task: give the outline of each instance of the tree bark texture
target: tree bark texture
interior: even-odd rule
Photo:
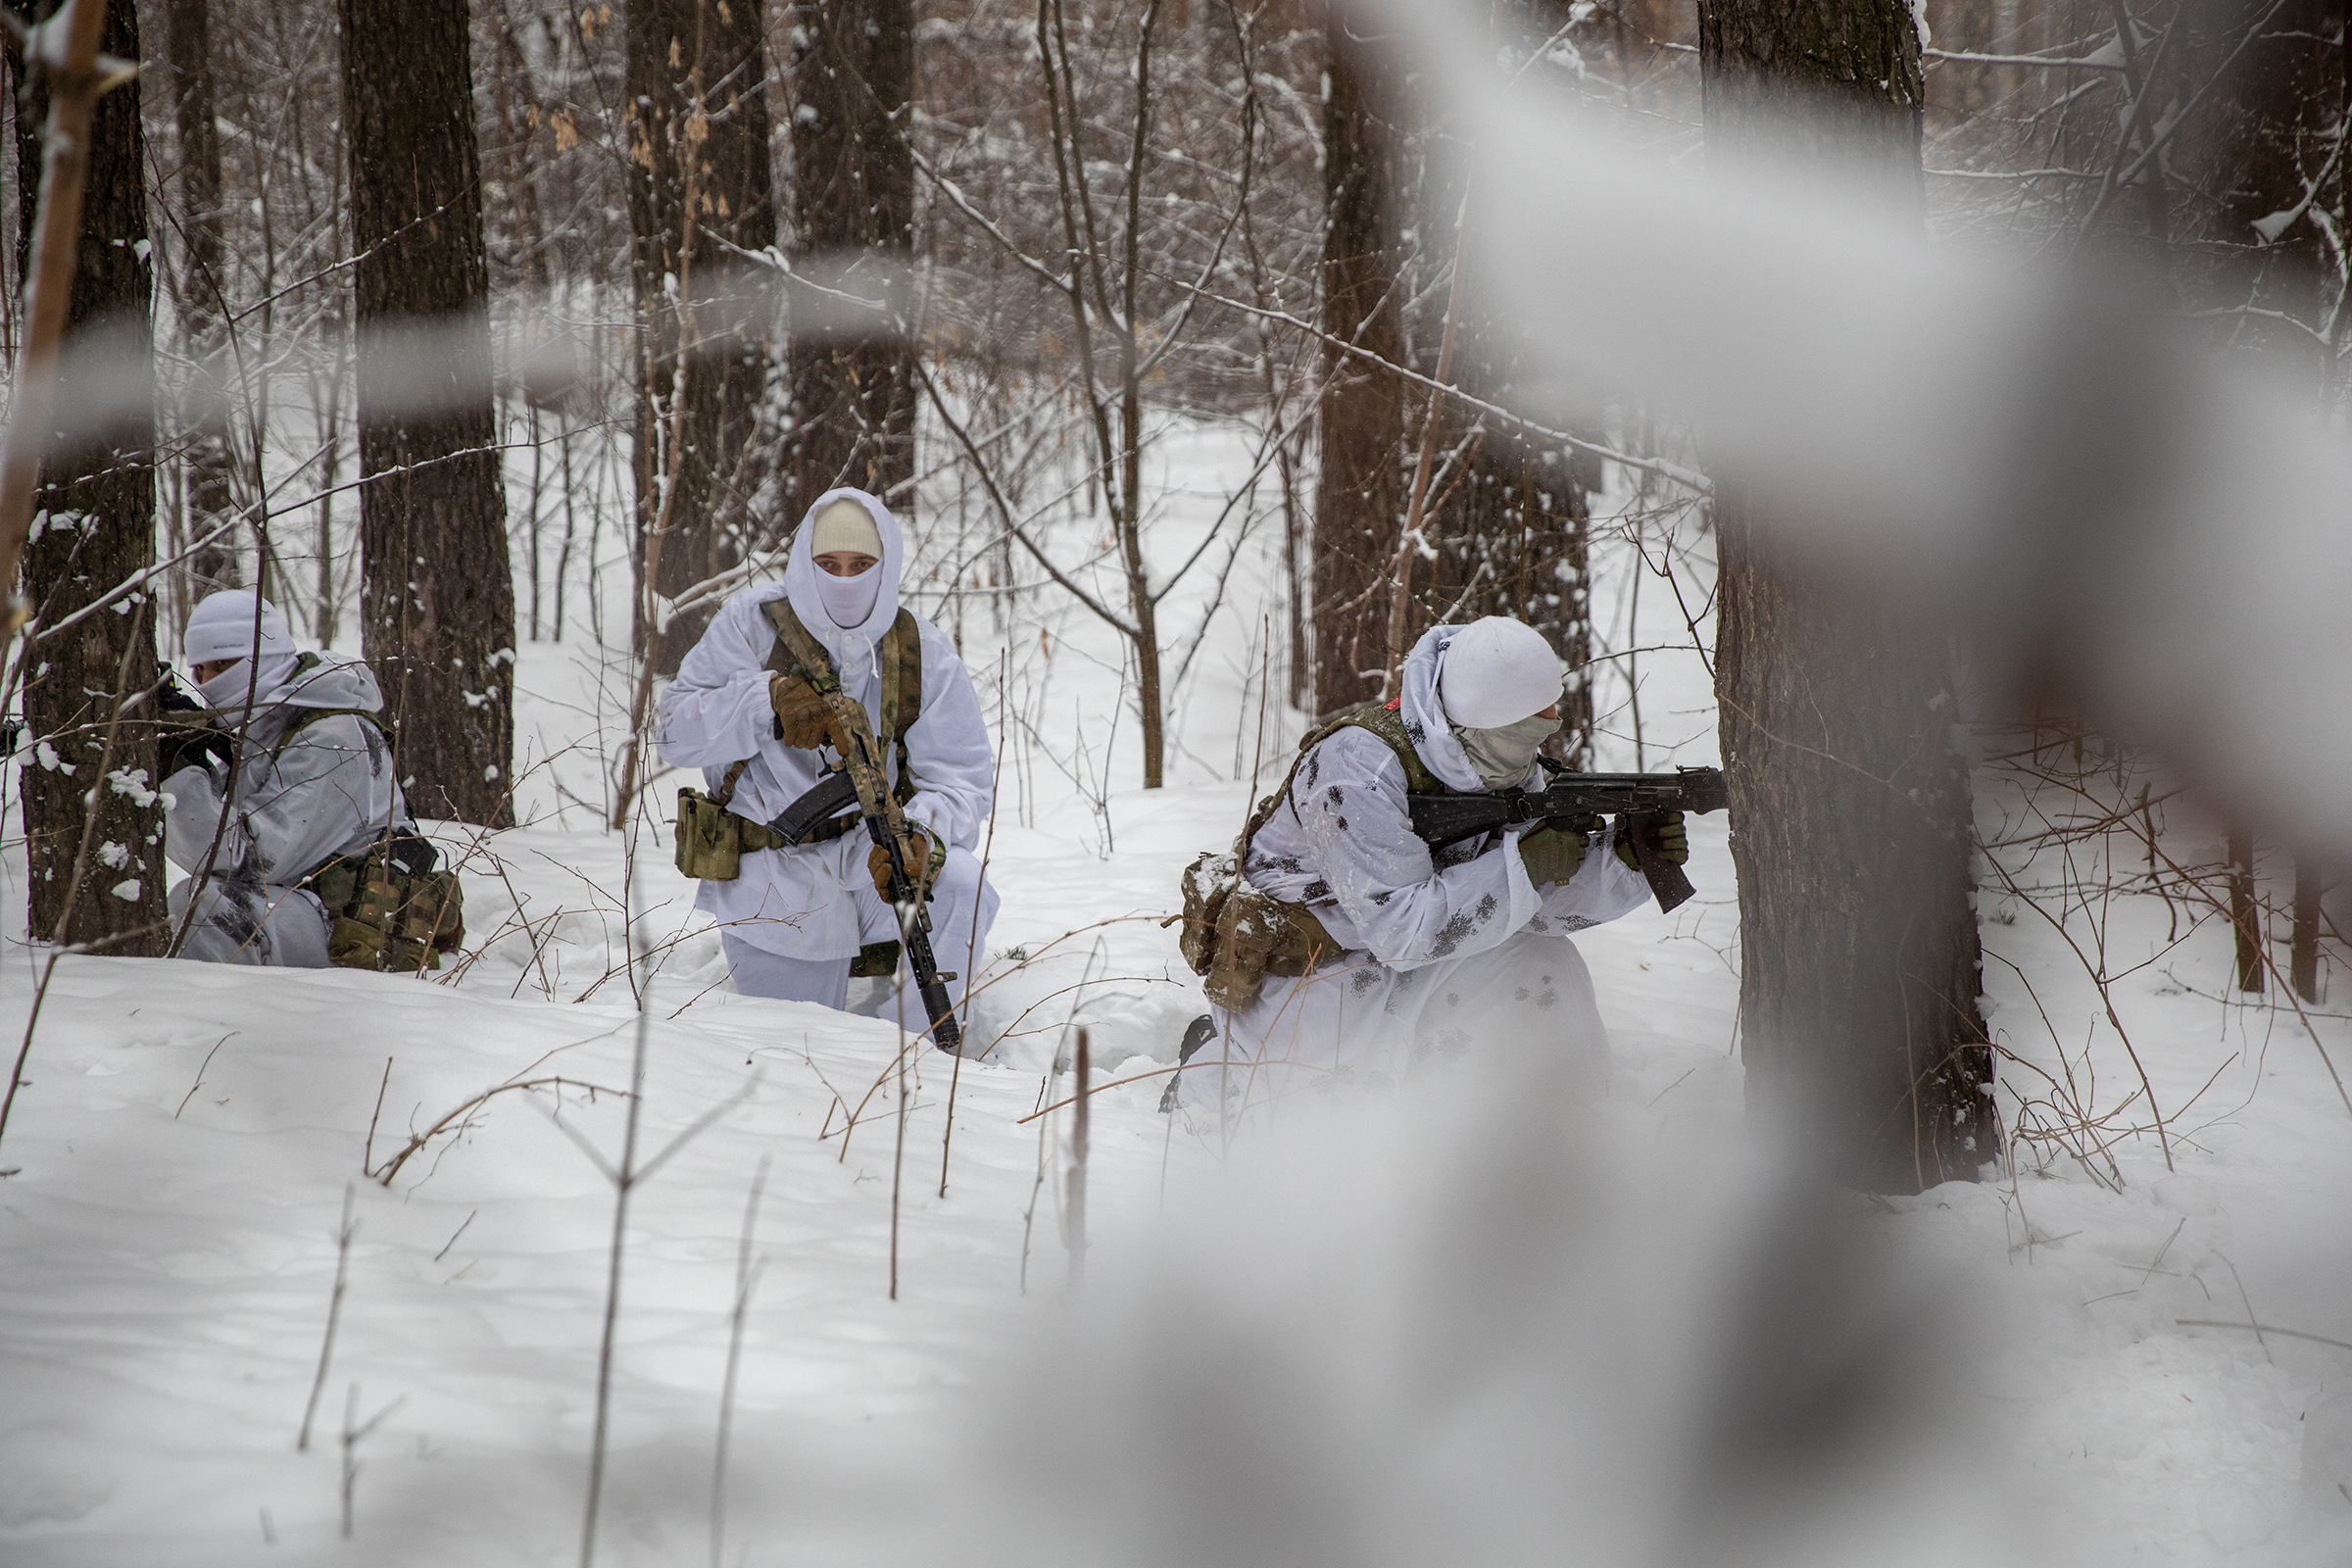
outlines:
[[[183,459],[186,532],[190,541],[222,524],[232,514],[233,456],[229,448],[225,350],[225,288],[221,203],[222,170],[216,121],[209,0],[172,0],[167,7],[169,78],[173,91],[182,209],[181,274],[176,300],[188,356],[195,368],[188,391]],[[198,550],[183,567],[183,603],[190,605],[210,592],[241,584],[234,533]]]
[[[902,507],[914,472],[915,347],[901,327],[907,315],[914,210],[913,167],[905,124],[914,87],[913,9],[910,0],[829,0],[795,6],[791,69],[796,269],[827,287],[858,298],[889,302],[887,317],[808,292],[794,295],[790,357],[792,429],[789,444],[792,519],[827,488],[854,484]]]
[[[1378,696],[1387,666],[1387,584],[1397,544],[1404,495],[1406,440],[1402,387],[1397,375],[1327,345],[1320,407],[1320,469],[1313,520],[1311,581],[1315,710],[1325,715]],[[1327,210],[1322,265],[1324,331],[1391,364],[1403,361],[1400,281],[1403,253],[1398,211],[1401,69],[1387,53],[1387,41],[1367,32],[1375,14],[1331,0],[1326,19],[1325,170]]]
[[[773,356],[773,297],[719,241],[758,253],[777,243],[760,0],[628,0],[626,130],[633,272],[638,319],[635,470],[640,569],[652,558],[655,594],[670,598],[739,563],[756,542],[755,497],[771,468],[760,424]],[[673,618],[658,637],[639,624],[636,642],[669,673],[708,624],[714,607]]]
[[[365,648],[382,685],[408,800],[418,814],[501,827],[512,822],[514,596],[494,402],[479,162],[473,114],[466,0],[341,0],[343,91],[350,159],[360,458]]]
[[[1750,1110],[1848,1183],[1879,1191],[1915,1191],[1947,1179],[1970,1179],[1997,1153],[1990,1053],[1980,1012],[1980,959],[1971,876],[1973,835],[1968,773],[1951,735],[1955,708],[1950,638],[1918,609],[1853,593],[1817,567],[1780,555],[1769,518],[1734,473],[1718,472],[1715,511],[1721,556],[1716,681],[1741,915],[1741,1034]],[[1884,199],[1892,221],[1918,221],[1922,59],[1909,9],[1896,0],[1702,0],[1699,32],[1709,172],[1736,180],[1778,162],[1833,171]]]
[[[88,170],[56,406],[58,420],[46,450],[23,572],[40,625],[54,625],[154,562],[154,416],[151,393],[153,276],[148,258],[139,87],[134,81],[98,99],[91,127]],[[118,724],[110,759],[107,735],[122,703],[154,683],[153,595],[125,613],[97,612],[27,651],[32,670],[24,690],[28,748],[21,757],[29,891],[28,934],[44,941],[56,935],[117,955],[155,956],[166,946],[162,816],[155,796],[155,733],[144,706]],[[19,102],[19,275],[26,274],[48,95],[37,88]],[[108,5],[100,50],[123,59],[139,58],[138,21],[130,0]],[[69,917],[65,898],[89,818],[90,854]],[[23,79],[19,56],[10,55],[12,78]]]

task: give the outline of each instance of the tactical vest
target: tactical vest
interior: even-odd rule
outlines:
[[[708,880],[732,880],[740,875],[740,855],[788,846],[764,824],[739,815],[728,808],[751,758],[731,763],[716,793],[707,796],[688,787],[679,790],[675,844],[677,867],[685,876]],[[877,738],[895,745],[898,766],[892,793],[903,808],[915,792],[907,735],[921,714],[923,676],[919,623],[903,607],[876,647],[880,722]],[[810,673],[790,651],[783,628],[802,625],[787,597],[765,601],[760,608],[777,633],[764,667],[773,673],[808,678]],[[858,828],[861,817],[853,810],[816,825],[801,842],[808,845],[831,842]]]
[[[1229,855],[1200,855],[1184,872],[1181,950],[1190,967],[1202,978],[1207,1000],[1230,1010],[1242,1010],[1257,1001],[1267,978],[1299,978],[1339,956],[1339,946],[1306,904],[1280,900],[1253,887],[1243,873],[1253,837],[1288,801],[1299,767],[1313,748],[1343,728],[1359,727],[1379,738],[1399,760],[1411,793],[1450,793],[1419,758],[1401,716],[1400,700],[1383,706],[1358,710],[1314,728],[1304,739],[1281,785],[1256,805]]]

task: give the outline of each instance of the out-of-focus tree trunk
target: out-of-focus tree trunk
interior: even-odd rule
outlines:
[[[907,313],[914,211],[913,169],[905,121],[914,89],[913,9],[910,0],[829,0],[795,6],[791,69],[796,269],[824,286],[858,299],[888,301],[889,315],[867,312],[809,291],[794,296],[790,355],[792,429],[789,447],[793,520],[819,494],[838,485],[857,485],[902,508],[914,472],[914,346],[899,327]]]
[[[480,182],[466,0],[342,0],[342,82],[349,148],[360,452],[365,648],[383,687],[410,804],[419,814],[497,826],[512,823],[514,601],[501,459],[496,434]]]
[[[1990,1054],[1979,1009],[1980,954],[1971,894],[1972,826],[1968,771],[1950,736],[1956,709],[1949,637],[1916,611],[1847,592],[1818,569],[1780,555],[1764,496],[1735,472],[1714,474],[1721,567],[1716,679],[1740,908],[1742,1047],[1750,1110],[1846,1181],[1877,1191],[1910,1191],[1975,1174],[1997,1153]],[[1726,181],[1752,177],[1778,162],[1847,178],[1905,222],[1920,211],[1921,53],[1910,9],[1899,0],[1701,0],[1698,30],[1709,172]]]
[[[2266,988],[2263,936],[2257,892],[2253,840],[2250,831],[2240,828],[2230,831],[2227,841],[2230,916],[2234,939],[2234,965],[2237,990],[2249,993],[2263,993]]]
[[[46,449],[23,568],[25,591],[41,625],[53,625],[154,563],[153,394],[122,397],[127,387],[152,385],[153,275],[149,263],[139,85],[135,82],[111,91],[97,101],[56,406],[61,420]],[[30,935],[94,945],[116,955],[159,955],[166,944],[162,817],[155,796],[155,734],[142,708],[118,726],[110,760],[106,733],[122,703],[154,682],[155,643],[151,614],[99,612],[37,646],[23,696],[29,738],[22,759]],[[19,101],[19,275],[27,270],[48,101],[38,86]],[[136,12],[129,0],[108,4],[100,50],[124,59],[140,58]],[[88,818],[95,816],[90,855],[69,916],[65,899]],[[64,426],[76,406],[101,409],[96,421]],[[22,85],[21,57],[10,54],[10,75]]]
[[[1327,349],[1319,418],[1321,459],[1312,533],[1313,700],[1317,713],[1330,713],[1378,695],[1388,662],[1386,578],[1397,547],[1405,452],[1402,386],[1395,374],[1336,349]],[[1376,13],[1328,0],[1324,108],[1327,212],[1323,260],[1323,327],[1329,334],[1393,364],[1403,360],[1399,273],[1402,258],[1397,200],[1399,65],[1390,58],[1383,40],[1365,33]]]
[[[225,288],[221,203],[222,170],[216,121],[211,55],[210,0],[172,0],[165,8],[169,21],[168,50],[179,158],[183,273],[177,299],[188,356],[194,365],[184,459],[186,526],[191,540],[213,530],[231,514],[233,459],[228,446],[225,349]],[[240,585],[234,534],[196,551],[184,567],[187,604],[217,589]]]
[[[744,264],[719,242],[761,252],[776,242],[760,0],[628,0],[625,134],[638,336],[634,465],[640,570],[654,557],[654,594],[670,598],[741,562],[757,528],[752,502],[769,467],[760,421],[772,365],[773,305],[766,287],[746,288]],[[658,637],[643,623],[635,628],[637,647],[669,673],[708,624],[713,606],[673,618]],[[658,553],[649,550],[655,529],[666,527]]]
[[[2323,878],[2317,861],[2299,856],[2294,862],[2290,961],[2291,982],[2297,996],[2307,1002],[2318,1003],[2319,939],[2322,914]]]

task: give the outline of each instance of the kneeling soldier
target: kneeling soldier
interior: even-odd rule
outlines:
[[[1337,1078],[1393,1078],[1424,1054],[1447,1054],[1500,1032],[1568,1054],[1573,1077],[1594,1090],[1606,1074],[1607,1045],[1589,974],[1568,934],[1626,914],[1650,896],[1630,845],[1596,820],[1491,832],[1433,851],[1413,831],[1407,794],[1484,793],[1538,784],[1538,748],[1558,730],[1564,666],[1538,631],[1505,617],[1428,631],[1406,659],[1397,700],[1351,713],[1309,734],[1284,787],[1258,804],[1231,858],[1203,857],[1187,875],[1187,956],[1204,975],[1211,1009],[1187,1036],[1180,1098],[1211,1103],[1283,1092],[1295,1072]],[[1684,831],[1677,813],[1648,827],[1652,848],[1671,861],[1688,858]]]
[[[885,778],[914,833],[910,878],[924,890],[935,960],[958,1000],[999,906],[973,853],[994,796],[990,743],[969,675],[947,634],[900,606],[901,528],[879,499],[852,488],[819,496],[793,539],[783,581],[741,590],[720,611],[660,700],[659,753],[673,765],[701,767],[707,792],[682,791],[679,869],[701,880],[696,907],[716,916],[730,972],[739,993],[844,1007],[852,974],[907,980],[898,916],[888,895],[889,862],[854,808],[821,821],[793,844],[769,827],[837,770],[842,737],[811,677],[829,674],[863,711],[885,760]],[[908,1001],[908,1027],[922,1028],[924,1009]],[[830,667],[811,672],[803,653]]]
[[[430,968],[462,940],[456,878],[436,869],[434,848],[416,834],[395,772],[376,678],[363,661],[330,654],[299,653],[281,612],[249,589],[211,594],[191,612],[183,648],[206,709],[167,684],[158,695],[165,724],[158,754],[168,799],[166,854],[191,875],[169,892],[174,929],[187,925],[178,956],[206,961],[300,967],[343,966],[409,971]]]

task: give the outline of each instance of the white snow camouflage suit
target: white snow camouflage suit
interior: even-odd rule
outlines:
[[[657,746],[670,764],[702,768],[707,791],[718,793],[733,762],[749,758],[728,808],[754,822],[769,822],[819,781],[827,764],[818,751],[789,747],[774,737],[767,663],[777,634],[760,607],[786,597],[804,627],[825,648],[846,694],[863,707],[898,779],[897,749],[882,732],[878,644],[899,612],[903,534],[887,508],[864,492],[843,489],[820,495],[807,511],[809,518],[838,499],[855,499],[872,515],[882,544],[879,592],[864,621],[847,630],[836,625],[820,600],[807,520],[792,540],[783,580],[740,590],[723,606],[661,698]],[[738,879],[701,881],[695,907],[715,916],[738,992],[842,1007],[847,1001],[848,963],[865,945],[900,940],[896,913],[876,891],[866,865],[872,840],[862,829],[826,842],[746,853]],[[987,958],[985,944],[1000,899],[982,876],[975,850],[990,811],[994,787],[991,745],[970,678],[950,637],[918,615],[922,672],[920,713],[906,735],[907,766],[916,788],[903,809],[949,848],[931,901],[931,941],[939,968],[957,975],[950,991],[960,1000],[966,978]],[[903,959],[899,979],[911,1027],[922,1027],[923,1013]]]
[[[1345,954],[1298,980],[1269,977],[1258,1001],[1236,1013],[1211,1006],[1216,1032],[1180,1075],[1179,1099],[1191,1104],[1256,1103],[1318,1082],[1394,1080],[1419,1058],[1455,1053],[1497,1031],[1537,1036],[1570,1058],[1572,1079],[1591,1092],[1606,1078],[1607,1045],[1589,972],[1568,935],[1639,908],[1649,897],[1645,881],[1612,853],[1613,828],[1599,833],[1570,881],[1540,890],[1528,878],[1514,828],[1431,852],[1410,826],[1405,768],[1385,741],[1361,727],[1342,727],[1315,745],[1299,762],[1284,803],[1250,843],[1242,872],[1260,892],[1308,906]],[[1459,627],[1442,626],[1425,633],[1405,662],[1399,710],[1421,762],[1450,790],[1485,789],[1443,714],[1437,681],[1446,647]]]
[[[327,967],[329,916],[317,896],[293,885],[331,858],[363,850],[392,827],[414,828],[383,731],[347,711],[305,723],[281,749],[278,744],[308,711],[330,709],[380,712],[383,699],[372,671],[360,660],[326,654],[306,657],[308,669],[287,658],[264,657],[262,686],[254,695],[250,718],[240,726],[233,711],[221,720],[239,741],[239,762],[226,826],[221,827],[220,778],[204,762],[177,769],[167,781],[166,854],[173,863],[194,874],[202,865],[218,827],[221,837],[206,891],[179,956],[205,961],[298,967]],[[198,888],[193,874],[170,890],[169,905],[176,929]],[[273,665],[295,667],[272,683],[268,677]]]

